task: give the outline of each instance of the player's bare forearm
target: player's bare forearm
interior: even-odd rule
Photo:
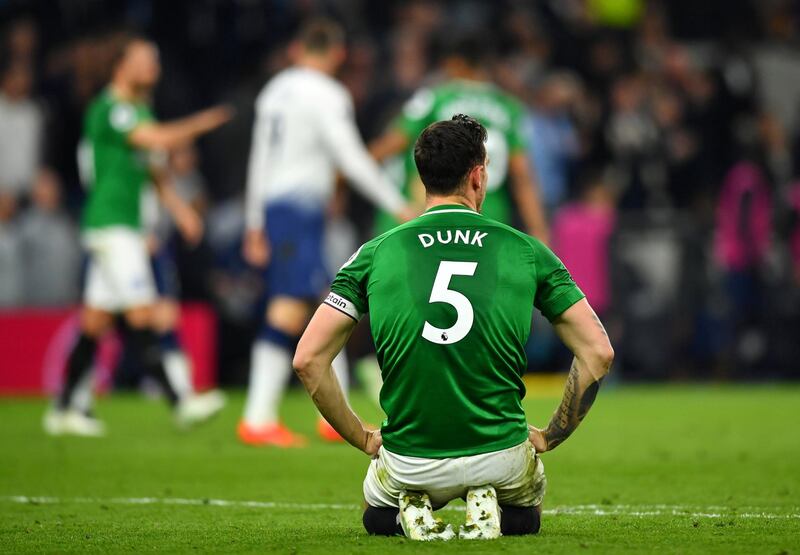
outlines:
[[[544,435],[546,442],[547,450],[552,450],[569,437],[579,425],[586,415],[594,402],[603,378],[594,378],[591,372],[586,370],[582,371],[580,366],[584,363],[576,358],[573,362],[570,370],[561,404],[553,415],[549,424],[544,431]]]
[[[380,442],[380,434],[367,429],[348,404],[343,391],[331,366],[332,361],[346,343],[355,326],[353,318],[324,303],[317,310],[309,323],[298,344],[293,363],[296,372],[321,414],[348,443],[371,455],[375,454]]]
[[[348,443],[361,450],[365,450],[369,437],[369,433],[364,425],[348,404],[341,386],[331,366],[329,365],[324,369],[313,369],[311,373],[319,375],[319,379],[303,381],[314,403],[321,414]],[[304,376],[308,374],[298,372],[302,381]]]
[[[562,401],[545,430],[531,429],[533,443],[539,451],[552,450],[568,438],[577,428],[593,405],[603,379],[609,372],[614,356],[614,352],[602,323],[586,300],[582,299],[570,307],[553,321],[554,329],[562,340],[575,356],[569,372]]]
[[[509,161],[510,177],[510,185],[522,220],[530,234],[536,237],[546,244],[550,242],[549,230],[537,184],[532,177],[528,167],[528,161],[524,154],[519,153],[512,156]]]
[[[401,152],[407,148],[409,143],[408,137],[403,133],[396,129],[392,129],[376,139],[369,144],[368,148],[370,155],[379,162],[381,162],[390,157]]]
[[[189,142],[215,129],[230,120],[233,114],[232,110],[225,106],[218,106],[201,111],[181,119],[162,123],[146,123],[139,126],[130,133],[129,140],[134,146],[144,149],[163,149],[170,150]]]
[[[151,177],[160,201],[169,213],[182,236],[191,245],[197,245],[203,237],[203,222],[194,208],[180,197],[175,190],[172,182],[163,170],[151,167]]]

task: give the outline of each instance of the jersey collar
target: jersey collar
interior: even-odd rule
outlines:
[[[444,205],[438,205],[430,208],[424,212],[421,216],[424,216],[437,213],[469,213],[473,214],[480,215],[479,213],[472,209],[460,204],[446,204]]]

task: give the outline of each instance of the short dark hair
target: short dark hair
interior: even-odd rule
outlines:
[[[120,63],[124,60],[128,53],[131,46],[136,43],[145,43],[152,44],[151,40],[143,34],[132,30],[125,29],[111,34],[106,38],[106,45],[110,50],[110,68],[112,73],[116,70]]]
[[[415,144],[414,151],[414,158],[421,179],[428,193],[435,195],[448,195],[459,191],[469,171],[476,166],[485,163],[486,155],[485,142],[487,138],[487,132],[484,126],[475,119],[466,115],[458,114],[448,121],[442,121],[431,124],[421,133]]]
[[[444,56],[460,58],[473,68],[478,68],[486,64],[493,54],[493,45],[489,42],[485,36],[480,36],[473,33],[461,33],[453,36],[446,41],[444,47]]]
[[[306,50],[313,52],[324,53],[336,46],[342,46],[345,42],[345,35],[344,30],[340,24],[330,18],[318,17],[305,22],[300,29],[296,37]]]

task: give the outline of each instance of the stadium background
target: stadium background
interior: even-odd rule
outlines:
[[[216,314],[216,350],[209,350],[221,384],[242,384],[246,379],[250,339],[261,314],[259,278],[239,257],[244,186],[255,95],[271,75],[286,65],[285,46],[300,19],[323,10],[344,22],[349,33],[349,58],[340,76],[354,96],[359,125],[367,141],[382,131],[414,89],[437,79],[437,56],[444,38],[460,31],[479,34],[492,54],[492,78],[526,102],[530,153],[554,231],[553,248],[567,263],[607,323],[618,353],[616,371],[626,378],[796,378],[800,324],[800,140],[797,123],[800,63],[796,55],[800,11],[792,1],[641,2],[636,0],[449,2],[110,1],[86,0],[56,2],[0,1],[2,20],[0,123],[0,301],[3,336],[29,308],[70,308],[78,301],[81,261],[75,224],[84,195],[79,182],[75,154],[85,105],[107,80],[110,45],[124,28],[144,31],[160,45],[165,70],[153,102],[159,118],[170,119],[220,101],[236,106],[236,120],[173,158],[172,171],[180,185],[199,191],[208,233],[200,249],[177,248],[184,300],[202,302]],[[331,252],[345,253],[370,236],[372,209],[351,193],[332,206]],[[534,327],[540,332],[529,347],[531,370],[563,368],[564,360],[544,325]],[[349,353],[353,359],[370,350],[364,338]]]
[[[800,10],[796,2],[779,0],[598,0],[484,1],[228,0],[0,0],[0,552],[238,551],[388,553],[429,550],[468,552],[796,553],[799,549],[798,400],[800,309],[800,141],[797,114],[800,96]],[[478,33],[494,53],[493,77],[527,104],[531,151],[554,229],[554,248],[567,262],[607,324],[617,353],[615,366],[590,415],[565,446],[545,455],[549,484],[542,531],[536,538],[505,538],[493,546],[462,541],[432,546],[410,545],[400,538],[368,538],[360,525],[361,483],[367,458],[348,446],[326,444],[315,437],[315,410],[303,391],[290,392],[280,413],[288,425],[312,439],[306,450],[253,449],[235,440],[243,399],[236,386],[228,389],[229,403],[218,419],[187,434],[173,429],[163,403],[149,402],[136,393],[100,396],[97,413],[110,424],[108,438],[47,438],[40,424],[49,401],[38,393],[56,388],[65,353],[74,337],[82,258],[75,226],[83,197],[74,160],[83,110],[107,78],[109,47],[124,29],[138,29],[156,39],[165,69],[154,99],[157,116],[167,120],[222,101],[236,106],[235,120],[172,158],[172,174],[183,189],[199,192],[208,234],[197,251],[177,245],[185,307],[183,332],[201,385],[243,386],[264,297],[258,274],[240,259],[245,175],[255,96],[266,80],[286,64],[284,48],[299,21],[317,12],[333,15],[348,27],[350,57],[340,76],[353,94],[362,133],[368,141],[381,132],[414,89],[437,79],[437,56],[444,38],[463,30]],[[543,425],[559,401],[563,382],[538,376],[567,366],[542,322],[537,322],[529,354],[532,380],[524,405],[530,422]],[[329,252],[345,257],[371,233],[372,208],[351,192],[333,205]],[[380,422],[380,410],[358,390],[351,397],[355,409],[370,422]],[[136,371],[123,365],[114,375],[120,388],[137,383]],[[354,360],[371,349],[363,332],[349,354]],[[457,503],[443,518],[464,521]],[[113,344],[100,360],[114,360]]]

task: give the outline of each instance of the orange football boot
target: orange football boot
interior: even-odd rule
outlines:
[[[317,430],[318,434],[324,441],[331,442],[344,442],[344,439],[323,417],[318,420]]]
[[[260,427],[255,427],[248,425],[245,421],[240,421],[236,431],[239,438],[243,443],[254,446],[273,446],[283,448],[288,448],[303,447],[307,445],[307,441],[305,437],[290,430],[281,423],[270,424]]]

